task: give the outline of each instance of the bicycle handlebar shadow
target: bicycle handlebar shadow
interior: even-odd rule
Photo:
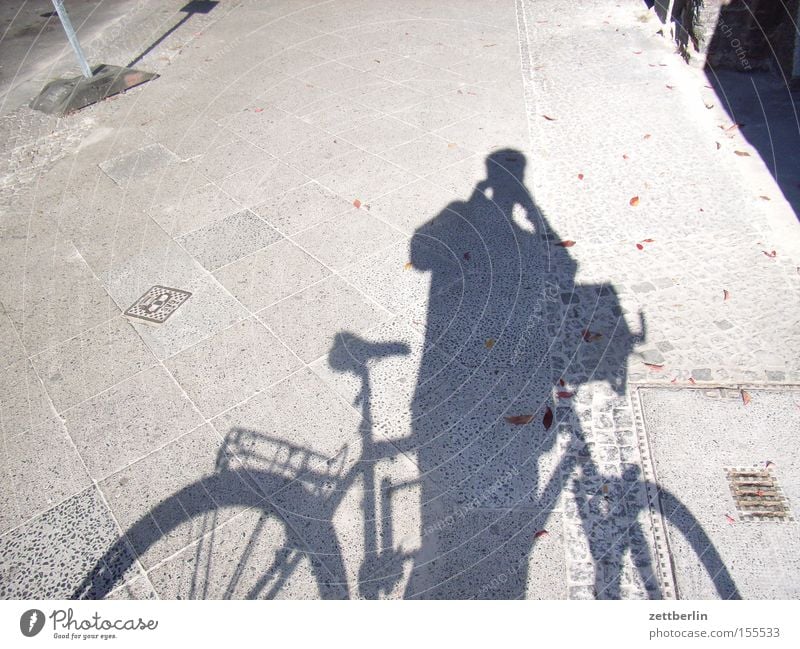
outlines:
[[[650,598],[661,595],[638,516],[646,505],[640,493],[649,488],[627,464],[616,476],[592,427],[583,426],[595,416],[590,406],[554,396],[555,390],[575,395],[583,384],[600,381],[612,387],[617,399],[625,399],[628,357],[646,333],[642,315],[637,333],[629,329],[624,308],[612,284],[576,282],[578,265],[525,188],[525,156],[509,148],[487,157],[487,174],[465,201],[454,201],[415,231],[410,243],[411,265],[430,274],[421,349],[406,436],[385,437],[373,424],[370,361],[412,352],[404,343],[376,343],[348,332],[338,333],[333,347],[349,351],[327,356],[331,370],[358,376],[361,388],[354,405],[360,406],[362,450],[355,464],[342,457],[324,459],[311,450],[240,427],[232,428],[213,474],[177,492],[135,523],[94,568],[73,594],[77,597],[104,597],[139,556],[187,520],[230,506],[254,507],[282,521],[284,514],[264,494],[290,490],[295,513],[310,512],[300,532],[287,524],[287,546],[246,594],[231,583],[224,595],[275,596],[291,574],[290,549],[310,557],[321,597],[349,596],[343,548],[332,518],[343,494],[361,475],[366,494],[388,493],[392,485],[377,485],[371,462],[403,452],[414,458],[419,472],[419,549],[407,554],[394,548],[391,513],[378,534],[376,509],[371,497],[362,499],[364,561],[357,572],[361,597],[381,597],[401,583],[405,598],[515,598],[552,596],[546,570],[536,569],[539,546],[547,538],[536,533],[561,516],[584,537],[568,541],[585,543],[598,597],[619,597],[623,590],[623,557],[629,552]],[[735,583],[709,537],[677,496],[661,491],[664,515],[686,536],[722,597],[738,597]],[[556,506],[576,485],[574,512]],[[334,497],[325,486],[335,480]],[[251,557],[248,540],[242,560]]]

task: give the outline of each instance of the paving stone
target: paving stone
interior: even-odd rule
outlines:
[[[358,334],[378,324],[386,318],[386,314],[338,277],[332,276],[259,312],[259,317],[304,361],[308,363],[321,356],[335,343],[336,336],[343,330]]]
[[[40,378],[29,360],[22,360],[0,370],[0,423],[4,438],[23,433],[44,423],[55,413],[54,409]]]
[[[363,259],[366,255],[383,249],[399,239],[404,238],[403,234],[370,214],[366,209],[353,210],[317,225],[294,236],[296,243],[301,246],[329,267],[335,269],[341,269]]]
[[[256,207],[254,211],[265,219],[277,229],[286,235],[291,235],[335,216],[352,210],[351,203],[315,182],[309,182],[285,193]]]
[[[60,412],[77,404],[154,364],[156,360],[131,325],[122,317],[117,317],[32,358],[33,364],[56,408]]]
[[[47,510],[92,484],[91,480],[62,423],[58,418],[53,418],[27,432],[6,437],[2,468],[5,482],[9,488],[3,499],[3,512],[0,518],[6,522],[2,529],[4,531],[13,525],[18,525]]]
[[[178,239],[179,243],[203,265],[207,270],[211,271],[228,264],[265,247],[282,238],[280,234],[257,216],[248,210],[244,210],[200,229],[187,233]]]
[[[337,168],[320,178],[319,182],[340,195],[349,200],[359,199],[362,203],[368,203],[374,199],[414,180],[415,177],[388,162],[370,154],[358,152],[354,152],[341,157],[338,162]]]
[[[216,271],[215,276],[221,284],[237,298],[245,307],[254,312],[262,309],[326,277],[331,272],[321,264],[288,240],[281,240],[266,248]]]
[[[139,458],[202,423],[202,419],[164,369],[157,365],[118,384],[107,391],[67,411],[63,415],[68,430],[92,477],[98,480],[128,465]]]
[[[106,550],[117,541],[119,532],[114,520],[96,488],[92,486],[31,521],[0,538],[0,597],[7,599],[64,599],[88,596],[81,583],[101,560],[107,569],[96,581],[95,588],[102,590],[135,574],[132,555],[123,546],[113,555],[106,556]],[[88,598],[97,597],[89,591]]]
[[[157,173],[165,167],[175,163],[179,160],[173,153],[160,144],[156,143],[115,158],[107,160],[100,164],[101,169],[118,184],[123,187],[140,177]]]
[[[236,324],[170,358],[165,364],[181,386],[206,417],[212,417],[284,378],[301,365],[300,361],[255,319],[251,318]]]

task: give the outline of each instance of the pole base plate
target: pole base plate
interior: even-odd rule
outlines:
[[[125,67],[101,64],[93,68],[93,75],[90,79],[83,76],[65,79],[59,79],[49,82],[31,103],[30,107],[48,114],[63,116],[158,77],[159,75]]]

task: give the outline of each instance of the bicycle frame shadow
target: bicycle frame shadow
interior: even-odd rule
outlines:
[[[378,327],[364,335],[344,330],[336,335],[327,358],[328,384],[359,409],[358,449],[345,443],[334,457],[286,440],[283,436],[236,426],[230,430],[211,474],[173,494],[137,521],[94,567],[74,593],[75,597],[104,598],[140,556],[190,520],[201,519],[188,596],[208,597],[208,562],[216,558],[217,512],[231,506],[261,512],[252,537],[237,546],[241,555],[220,595],[238,597],[280,597],[301,562],[307,562],[320,597],[493,598],[552,597],[564,585],[548,582],[547,570],[532,567],[548,539],[546,525],[572,530],[561,548],[574,564],[584,563],[593,598],[620,598],[633,586],[652,599],[663,596],[647,528],[655,486],[641,481],[636,457],[620,458],[613,425],[594,426],[592,403],[582,401],[581,390],[591,381],[611,388],[607,403],[625,407],[628,361],[636,344],[646,337],[645,318],[639,313],[639,332],[632,331],[615,288],[607,283],[577,283],[577,264],[524,187],[525,155],[510,149],[493,152],[486,160],[487,174],[465,201],[455,201],[417,228],[410,242],[411,266],[430,280],[425,294],[385,328]],[[675,495],[660,490],[661,511],[690,542],[721,598],[739,597],[734,580],[707,534]],[[393,507],[392,496],[412,483],[420,490],[413,519],[418,527],[415,544],[405,546],[394,530],[404,515]],[[285,537],[258,578],[247,573],[268,519],[280,523]],[[401,461],[415,468],[411,479],[378,478],[376,468],[381,461]],[[390,339],[398,320],[404,328],[416,315],[423,326],[400,341]],[[394,417],[387,404],[403,385],[414,386]],[[395,374],[374,385],[374,371],[392,357]],[[361,520],[344,534],[335,518],[348,507],[345,518]],[[549,561],[564,562],[564,556],[549,554]],[[358,527],[358,541],[348,537]]]

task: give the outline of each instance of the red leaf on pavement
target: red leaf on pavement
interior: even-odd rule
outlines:
[[[770,258],[775,258],[777,254],[778,253],[774,250],[773,250],[769,252],[767,251],[762,251],[764,255],[765,255]]]
[[[548,430],[552,426],[553,420],[553,413],[550,407],[548,406],[544,414],[542,422],[545,429]]]
[[[563,388],[566,385],[564,379],[562,378],[559,379],[559,383]]]
[[[585,342],[592,342],[601,338],[603,333],[591,332],[588,328],[583,330],[582,337]]]
[[[735,523],[735,519],[733,517],[726,513],[725,516],[726,519],[729,524],[733,524]]]
[[[584,174],[580,173],[579,173],[577,177],[578,177],[579,180],[583,180],[584,178]]]
[[[572,240],[565,240],[554,244],[561,247],[568,248],[574,246],[576,242]]]
[[[353,204],[357,209],[361,207],[361,201],[358,199],[354,199]]]
[[[643,250],[644,248],[644,246],[640,243],[636,243],[636,248],[639,250]]]
[[[505,418],[508,423],[515,425],[524,425],[529,423],[533,420],[533,415],[517,415],[515,416],[506,416]]]
[[[260,108],[255,108],[254,111],[255,113],[259,113],[263,112],[264,109],[259,107]]]
[[[626,154],[622,154],[624,155],[622,156],[624,160],[628,160],[629,158],[630,157]]]
[[[653,243],[655,240],[651,238],[647,238],[642,241],[644,243]]]
[[[723,301],[727,301],[730,297],[730,294],[728,290],[727,289],[723,289]]]
[[[690,375],[689,379],[688,379],[691,384],[696,384],[696,380],[692,377]]]
[[[573,392],[565,391],[560,391],[556,393],[558,398],[567,399],[571,398],[575,395],[574,394]]]
[[[654,371],[660,371],[665,367],[661,364],[650,363],[644,362],[644,365],[648,367],[650,369]]]
[[[635,196],[631,198],[629,202],[630,205],[635,207],[636,206],[639,204],[640,200],[638,196]]]
[[[741,390],[741,396],[744,406],[747,406],[751,401],[751,397],[747,391],[743,390]]]
[[[538,531],[534,534],[534,538],[537,539],[549,534],[549,532],[545,529],[543,529]]]

